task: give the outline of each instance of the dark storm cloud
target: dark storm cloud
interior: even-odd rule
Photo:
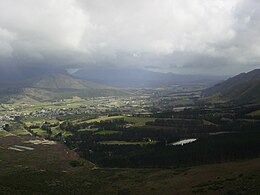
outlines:
[[[44,69],[69,69],[93,66],[100,67],[104,66],[144,68],[153,70],[166,72],[171,71],[180,73],[197,74],[232,74],[259,67],[260,55],[260,2],[256,0],[196,0],[192,1],[186,0],[134,0],[130,1],[118,0],[10,0],[0,0],[0,65],[2,69],[9,67],[44,67]]]

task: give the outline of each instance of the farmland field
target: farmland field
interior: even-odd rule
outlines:
[[[147,123],[146,122],[154,121],[155,119],[156,118],[152,118],[148,117],[150,118],[135,117],[126,117],[124,118],[127,122],[134,123],[134,126],[143,126]]]

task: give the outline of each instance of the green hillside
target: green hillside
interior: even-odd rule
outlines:
[[[249,102],[253,103],[258,102],[260,101],[260,69],[256,69],[247,73],[242,73],[225,81],[205,90],[202,93],[204,97],[211,97],[218,98],[224,100],[234,100],[238,102]]]
[[[128,93],[123,90],[118,89],[94,83],[94,82],[87,81],[74,78],[68,75],[60,74],[52,74],[50,75],[44,75],[39,77],[33,78],[16,83],[12,83],[0,86],[0,101],[3,102],[9,101],[14,102],[18,100],[25,102],[38,101],[47,101],[59,99],[68,98],[75,96],[83,97],[97,97],[110,96],[127,95]]]
[[[30,86],[35,88],[50,89],[108,89],[109,87],[102,85],[97,84],[93,82],[82,80],[77,79],[72,77],[68,75],[60,74],[50,74],[52,75],[47,75],[34,79],[32,85]]]

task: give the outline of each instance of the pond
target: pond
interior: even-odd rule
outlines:
[[[175,142],[168,145],[178,146],[176,145],[182,145],[183,146],[185,144],[191,143],[196,141],[198,139],[194,138],[190,138],[192,139],[186,139],[176,142]]]

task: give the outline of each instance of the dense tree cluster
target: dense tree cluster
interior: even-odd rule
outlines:
[[[251,120],[247,113],[259,108],[253,105],[253,106],[244,108],[232,105],[232,107],[228,106],[220,108],[189,109],[179,112],[174,112],[170,111],[158,114],[153,114],[158,118],[152,122],[147,122],[145,126],[125,128],[123,119],[110,121],[103,121],[90,124],[100,130],[107,129],[116,130],[121,133],[106,135],[101,135],[94,132],[80,132],[76,131],[73,135],[66,138],[66,144],[73,149],[76,148],[81,156],[96,163],[101,166],[116,167],[172,167],[189,166],[209,163],[224,162],[239,159],[258,157],[260,153],[259,133],[260,121],[255,119]],[[152,140],[154,144],[144,144],[126,145],[114,144],[110,145],[104,144],[99,144],[103,141],[112,141],[117,140],[129,142],[141,142],[145,140]],[[198,138],[194,143],[181,146],[174,146],[170,144],[185,138]],[[65,126],[71,126],[67,122]],[[76,125],[75,128],[82,128]]]

